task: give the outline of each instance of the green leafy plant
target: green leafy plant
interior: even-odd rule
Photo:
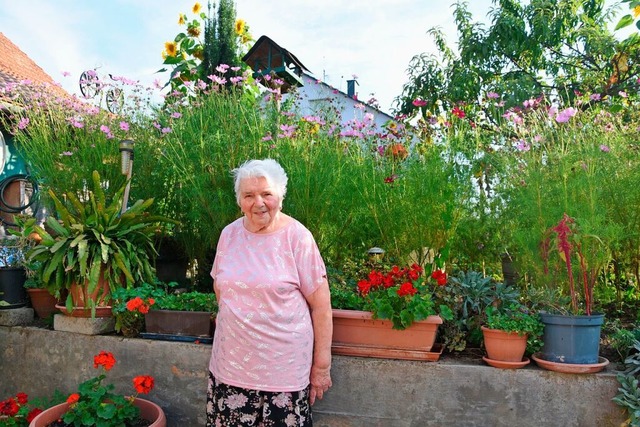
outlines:
[[[436,307],[432,298],[433,287],[425,281],[423,275],[424,269],[415,263],[409,267],[402,267],[394,266],[387,271],[372,270],[368,275],[368,279],[362,279],[357,283],[358,291],[364,300],[364,307],[371,312],[374,318],[391,320],[394,329],[407,329],[413,322],[426,319],[428,316],[437,314]],[[448,320],[452,318],[449,308],[445,306],[440,306],[439,313],[443,318]],[[446,274],[438,269],[431,276],[441,284],[443,275],[446,283]]]
[[[35,232],[41,239],[40,243],[28,251],[27,257],[30,262],[38,262],[42,280],[45,285],[56,290],[58,297],[63,289],[68,289],[73,284],[86,284],[88,294],[96,290],[101,278],[107,280],[112,291],[121,286],[131,287],[138,283],[153,280],[153,258],[157,254],[152,241],[161,223],[176,222],[168,218],[149,214],[147,210],[154,199],[138,200],[125,212],[121,213],[125,185],[117,190],[111,200],[107,200],[98,172],[94,171],[92,177],[92,188],[87,193],[86,200],[82,201],[72,192],[67,192],[65,198],[58,197],[52,190],[49,194],[55,204],[57,217],[51,216],[46,219],[46,228],[37,225],[35,218],[27,219],[22,225],[22,236],[28,236]],[[73,302],[70,294],[65,303],[69,312],[73,307]],[[91,309],[95,310],[95,301],[90,301]]]
[[[191,292],[171,293],[166,293],[157,297],[153,306],[152,309],[174,310],[185,311],[194,311],[217,312],[217,301],[214,293],[206,293],[198,291],[189,291]]]
[[[527,348],[529,353],[533,353],[537,351],[541,348],[542,344],[541,338],[544,330],[544,326],[541,321],[538,314],[534,312],[524,305],[516,303],[513,303],[497,307],[493,305],[488,306],[485,311],[486,317],[485,326],[491,329],[496,329],[511,333],[516,333],[521,336],[527,334]]]
[[[640,426],[640,385],[638,377],[640,374],[640,341],[634,340],[633,345],[630,347],[632,354],[625,359],[624,364],[624,371],[618,374],[616,378],[620,384],[617,395],[612,400],[617,404],[627,410],[629,417],[628,421],[630,426]]]
[[[517,289],[496,281],[491,277],[485,276],[482,272],[472,270],[468,271],[458,271],[455,275],[451,275],[445,285],[436,289],[435,298],[441,304],[447,305],[453,311],[453,321],[443,324],[443,341],[450,351],[461,351],[465,349],[468,343],[479,344],[482,338],[481,326],[485,320],[485,311],[488,306],[500,303],[507,305],[518,302],[519,293]]]
[[[94,367],[102,370],[101,374],[80,384],[77,393],[73,393],[66,399],[70,409],[62,416],[64,422],[77,427],[85,426],[108,427],[129,425],[138,419],[140,411],[133,403],[138,394],[148,394],[154,386],[154,378],[147,375],[133,377],[133,384],[136,394],[132,396],[126,396],[114,393],[114,384],[102,384],[106,377],[106,372],[114,367],[116,360],[111,352],[102,351],[94,357]]]

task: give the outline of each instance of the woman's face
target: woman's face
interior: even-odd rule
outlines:
[[[257,178],[247,178],[240,181],[239,189],[240,197],[240,206],[247,219],[246,226],[251,232],[269,231],[270,226],[274,223],[276,216],[280,209],[280,200],[275,189],[270,186],[266,178],[261,177]]]

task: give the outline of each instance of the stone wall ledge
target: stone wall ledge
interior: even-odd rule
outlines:
[[[616,370],[611,365],[598,374],[564,374],[543,370],[532,364],[519,370],[503,370],[486,366],[481,360],[461,362],[444,354],[438,362],[425,362],[334,356],[332,374],[334,386],[314,407],[314,426],[319,427],[346,427],[513,426],[618,427],[626,418],[623,410],[611,401],[617,392]],[[146,397],[160,405],[166,411],[169,427],[204,426],[206,382],[211,345],[120,337],[116,335],[83,335],[28,326],[0,326],[0,400],[21,391],[35,397],[51,396],[56,389],[68,394],[75,391],[79,383],[95,375],[92,356],[103,350],[112,352],[117,360],[116,366],[107,374],[107,380],[115,384],[118,392],[132,393],[131,379],[138,374],[152,375],[155,379],[155,389]]]

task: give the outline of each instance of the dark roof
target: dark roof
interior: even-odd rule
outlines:
[[[242,61],[248,64],[254,71],[255,59],[253,59],[266,56],[266,50],[269,44],[282,53],[288,55],[293,63],[303,70],[309,71],[294,54],[279,45],[269,37],[263,35],[258,39],[247,53],[243,56]]]
[[[253,71],[253,77],[257,78],[261,76],[275,74],[284,81],[281,87],[282,93],[286,93],[291,86],[302,86],[301,74],[305,71],[309,71],[301,62],[298,58],[286,49],[282,47],[268,37],[263,35],[258,39],[247,53],[243,56],[242,61],[246,63]]]

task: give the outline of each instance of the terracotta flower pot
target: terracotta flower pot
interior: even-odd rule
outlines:
[[[151,422],[150,427],[166,427],[166,418],[164,412],[160,406],[148,400],[139,398],[135,398],[134,403],[140,410],[140,416],[144,419]],[[30,427],[45,427],[57,420],[68,410],[69,404],[65,402],[47,409],[33,419],[29,426]]]
[[[29,288],[27,291],[32,307],[39,318],[45,319],[58,312],[56,305],[58,300],[45,289],[41,288]]]
[[[437,360],[439,356],[435,357],[433,353],[438,326],[444,322],[439,316],[430,316],[422,321],[415,322],[405,330],[392,329],[392,322],[388,320],[372,319],[372,313],[364,311],[333,309],[333,336],[332,343],[334,354],[363,355],[369,357],[381,357],[416,360]]]
[[[511,362],[522,362],[527,344],[527,335],[520,335],[508,332],[502,330],[492,329],[482,326],[482,330],[484,338],[485,348],[489,359],[498,361]]]

